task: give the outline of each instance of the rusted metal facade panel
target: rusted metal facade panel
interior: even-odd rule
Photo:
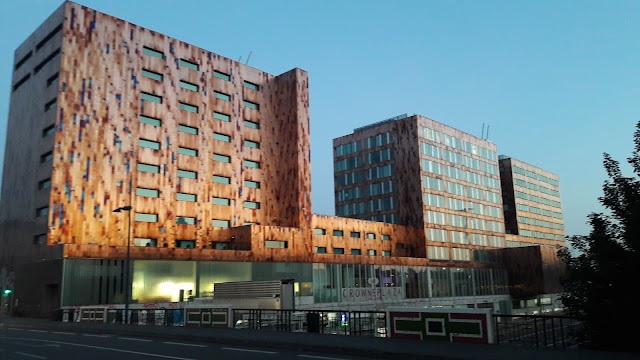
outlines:
[[[48,244],[62,243],[71,245],[65,251],[66,257],[100,257],[107,253],[120,255],[122,249],[101,249],[105,246],[126,247],[128,213],[112,214],[115,208],[128,205],[133,207],[131,237],[156,239],[157,249],[142,248],[131,252],[135,258],[150,258],[145,251],[157,258],[210,258],[206,255],[186,255],[172,251],[178,240],[191,240],[202,250],[211,240],[211,234],[220,230],[212,220],[221,220],[231,227],[248,223],[295,228],[297,232],[309,230],[311,218],[309,147],[308,81],[306,72],[297,68],[279,76],[272,75],[152,31],[73,3],[66,3],[59,106],[49,220],[51,228]],[[290,249],[311,249],[310,237],[292,236]],[[159,192],[154,196],[139,196],[136,189],[150,189]],[[145,222],[138,214],[151,214],[155,221]],[[144,173],[139,167],[149,165],[154,171]],[[227,199],[229,204],[214,203],[214,198]],[[227,179],[225,183],[215,182],[214,176]],[[247,179],[260,185],[246,186]]]
[[[500,169],[504,203],[508,205],[505,211],[505,222],[508,233],[519,235],[517,240],[511,240],[510,246],[525,246],[529,244],[542,244],[558,246],[565,246],[564,234],[564,224],[562,211],[558,176],[550,172],[510,157],[501,156],[500,163]]]

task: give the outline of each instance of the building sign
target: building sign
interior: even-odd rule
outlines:
[[[405,298],[404,288],[400,287],[372,287],[368,288],[342,288],[342,301],[345,302],[369,301],[382,300],[399,300]]]

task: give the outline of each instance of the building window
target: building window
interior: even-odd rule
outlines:
[[[391,240],[391,236],[390,235],[382,234],[381,236],[381,240]]]
[[[391,251],[387,251],[383,250],[382,252],[382,256],[384,257],[388,257],[392,256],[392,252]]]
[[[162,59],[164,60],[165,58],[164,53],[159,51],[145,46],[144,48],[143,46],[143,54],[158,58]]]
[[[134,217],[135,221],[144,222],[157,222],[158,220],[158,214],[146,213],[135,213]]]
[[[198,128],[180,124],[178,126],[178,131],[181,132],[196,135],[198,134]]]
[[[361,255],[361,249],[351,249],[350,253],[352,254],[350,255]]]
[[[230,156],[228,156],[220,154],[215,154],[214,152],[213,159],[214,160],[219,162],[230,163]]]
[[[215,241],[213,242],[212,243],[212,248],[218,250],[225,250],[229,249],[230,245],[229,242],[221,242]]]
[[[179,84],[181,88],[191,91],[198,92],[199,90],[199,86],[197,85],[186,81],[180,80],[180,82]]]
[[[36,74],[46,65],[51,61],[58,55],[60,54],[61,50],[61,48],[59,48],[54,51],[42,61],[34,67],[34,74]]]
[[[227,81],[231,81],[230,75],[227,74],[219,71],[214,71],[214,77]]]
[[[244,166],[246,167],[255,168],[260,168],[260,163],[255,161],[247,160],[245,158],[244,162]]]
[[[45,112],[50,110],[51,109],[55,108],[57,105],[57,98],[50,101],[45,104],[44,109]]]
[[[337,236],[342,237],[344,236],[344,232],[341,230],[333,230],[333,236]]]
[[[29,73],[27,73],[24,77],[16,82],[13,86],[12,91],[16,91],[24,84],[30,79],[31,74]]]
[[[38,182],[38,188],[39,190],[50,189],[51,185],[51,179],[49,178],[47,179],[45,179]]]
[[[230,142],[231,138],[229,135],[224,134],[215,132],[213,135],[214,140],[217,140],[226,142]]]
[[[223,121],[228,122],[232,121],[230,119],[230,115],[224,114],[225,113],[214,112],[214,118]]]
[[[371,239],[375,240],[376,238],[375,234],[373,233],[366,233],[366,239]]]
[[[152,117],[143,115],[139,115],[139,122],[149,124],[155,126],[160,126],[161,124],[161,120],[157,118]]]
[[[143,188],[136,188],[136,195],[138,196],[151,197],[155,198],[159,197],[159,190],[155,189]]]
[[[156,165],[146,164],[142,163],[138,163],[137,166],[137,170],[142,172],[159,173],[160,167]]]
[[[177,216],[176,219],[176,224],[183,225],[195,225],[196,221],[196,219],[195,217],[183,216]]]
[[[340,254],[340,255],[344,254],[344,248],[335,248],[334,246],[333,250],[333,254]]]
[[[367,255],[370,256],[375,256],[377,255],[377,251],[373,249],[369,249],[368,251],[367,249]]]
[[[197,157],[198,155],[198,150],[189,148],[181,147],[178,148],[178,153],[183,155]]]
[[[248,180],[245,180],[244,183],[245,186],[251,188],[259,189],[260,187],[260,182]]]
[[[176,247],[179,248],[186,248],[188,249],[195,248],[196,244],[195,240],[176,240]]]
[[[260,106],[259,104],[245,100],[244,101],[244,105],[247,109],[248,108],[256,110],[259,110]]]
[[[260,148],[260,144],[261,143],[248,140],[244,140],[244,144],[246,147],[259,149]]]
[[[354,231],[350,232],[350,237],[353,238],[360,238],[361,235],[360,232],[357,232]]]
[[[17,70],[32,56],[33,52],[31,51],[30,51],[26,54],[15,64],[14,69],[15,70]]]
[[[42,136],[43,138],[51,135],[55,133],[55,125],[51,125],[42,130]]]
[[[162,74],[151,71],[150,70],[142,69],[142,76],[158,81],[162,81],[163,80],[163,76]]]
[[[313,230],[314,235],[326,235],[326,229],[320,228],[314,228],[314,232]]]
[[[180,59],[179,61],[179,65],[190,69],[198,71],[199,69],[199,65],[193,62],[188,61],[184,59]]]
[[[249,128],[255,129],[259,129],[260,127],[259,123],[247,120],[245,120],[244,123],[245,126]]]
[[[230,177],[221,176],[219,175],[214,175],[213,178],[213,182],[215,183],[226,184],[230,184]]]
[[[230,206],[230,199],[226,198],[214,197],[212,198],[212,202],[214,205],[229,206]]]
[[[177,176],[181,178],[197,179],[197,172],[185,170],[180,170],[180,168],[177,172]]]
[[[315,253],[319,253],[323,254],[327,253],[327,251],[326,247],[314,247],[314,251]]]
[[[218,99],[220,99],[226,101],[230,101],[231,99],[230,95],[221,92],[215,91],[214,92],[214,97]]]
[[[47,79],[47,87],[51,86],[59,77],[59,72],[56,72],[56,73]]]
[[[260,209],[260,203],[258,202],[248,201],[244,201],[244,208],[255,209]]]
[[[133,244],[134,246],[149,247],[157,247],[157,239],[151,238],[134,238]]]
[[[141,100],[145,101],[145,100],[150,102],[157,103],[162,103],[162,97],[153,94],[142,92],[140,96]]]
[[[211,223],[213,227],[228,228],[229,228],[230,224],[230,220],[213,219]]]
[[[427,247],[428,253],[428,259],[439,260],[449,260],[450,256],[449,255],[449,248],[447,247],[429,246]]]
[[[265,243],[265,247],[268,248],[279,248],[284,249],[288,248],[288,243],[287,241],[275,240],[266,240]]]
[[[198,107],[194,105],[186,103],[180,102],[179,104],[179,108],[186,111],[193,113],[198,113]]]
[[[33,239],[33,244],[38,245],[46,244],[47,240],[47,235],[45,234],[37,234],[39,235],[35,235]]]
[[[197,200],[197,195],[195,194],[184,193],[178,192],[176,198],[177,201],[181,201],[196,202]]]
[[[45,153],[40,156],[40,163],[45,163],[52,160],[53,158],[53,152],[51,151]]]
[[[250,82],[245,80],[243,83],[244,87],[254,90],[259,91],[259,85]]]
[[[160,143],[158,142],[145,139],[139,139],[139,146],[146,148],[157,150],[161,149],[160,148]]]
[[[36,210],[36,217],[47,217],[49,212],[49,208],[47,207],[42,207],[37,209]]]

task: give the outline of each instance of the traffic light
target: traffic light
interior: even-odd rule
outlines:
[[[8,297],[13,291],[10,289],[5,289],[3,293],[4,298],[5,297]]]

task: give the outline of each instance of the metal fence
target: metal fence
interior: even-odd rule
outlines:
[[[496,334],[496,342],[499,344],[506,344],[520,346],[530,346],[540,348],[565,349],[576,348],[579,344],[579,335],[583,327],[583,323],[578,319],[565,316],[521,315],[494,315]]]
[[[184,313],[184,309],[158,309],[160,310],[153,309],[149,310],[137,309],[129,309],[130,324],[139,325],[164,326],[183,326]],[[107,314],[106,323],[124,323],[124,310],[108,310]]]
[[[304,332],[328,334],[379,337],[386,337],[386,312],[354,311],[326,311],[304,310],[266,310],[244,309],[233,309],[233,326],[237,329],[249,329],[294,332]]]

